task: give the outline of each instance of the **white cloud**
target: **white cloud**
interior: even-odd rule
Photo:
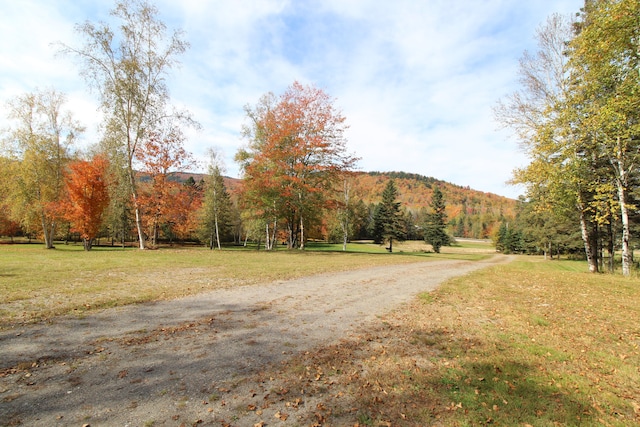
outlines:
[[[189,109],[204,128],[199,132],[188,131],[188,148],[201,158],[208,146],[216,146],[224,152],[229,174],[238,175],[233,156],[242,143],[239,130],[244,119],[243,105],[255,103],[266,92],[280,93],[295,80],[318,85],[331,95],[349,122],[349,147],[360,157],[362,170],[399,170],[422,174],[487,191],[515,197],[519,190],[504,186],[514,168],[525,163],[515,141],[508,140],[505,132],[498,132],[490,111],[497,99],[516,88],[517,59],[526,48],[532,49],[534,30],[551,12],[574,13],[582,6],[582,0],[539,1],[493,0],[478,2],[439,0],[418,2],[410,0],[320,0],[305,2],[281,0],[219,0],[213,3],[199,0],[157,0],[157,6],[169,28],[182,28],[191,47],[169,81],[174,102]],[[57,40],[76,43],[73,25],[86,20],[107,19],[113,3],[107,0],[23,0],[19,2],[5,2],[0,23],[0,38],[11,42],[0,44],[0,103],[34,88],[52,86],[69,93],[69,105],[83,122],[93,129],[99,121],[95,101],[69,58],[56,57],[50,43]],[[86,139],[96,139],[95,132]]]

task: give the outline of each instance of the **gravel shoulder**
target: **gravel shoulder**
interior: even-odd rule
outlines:
[[[498,263],[506,262],[507,257],[496,256],[484,262],[452,261],[442,260],[320,275],[256,286],[245,286],[211,292],[183,299],[109,309],[80,318],[58,318],[48,323],[18,326],[0,332],[0,425],[63,426],[227,425],[235,419],[234,425],[296,425],[292,418],[288,421],[263,411],[249,419],[239,419],[239,410],[229,403],[235,395],[269,393],[257,379],[261,372],[297,354],[334,343],[423,292],[432,290],[447,279]]]

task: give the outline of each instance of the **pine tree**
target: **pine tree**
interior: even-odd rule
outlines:
[[[380,244],[388,241],[389,245],[388,249],[391,253],[393,249],[393,240],[395,239],[400,241],[404,239],[405,233],[403,226],[403,216],[400,207],[400,203],[396,201],[398,196],[397,188],[393,179],[390,179],[383,191],[381,203],[377,206],[374,212],[373,237],[375,242]]]
[[[438,187],[434,187],[434,190],[431,203],[430,205],[432,212],[427,215],[424,226],[424,236],[425,242],[431,245],[435,253],[439,253],[442,246],[446,246],[450,244],[450,238],[446,232],[446,222],[445,203],[443,195],[441,191]]]

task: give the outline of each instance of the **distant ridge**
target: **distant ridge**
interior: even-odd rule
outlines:
[[[401,172],[395,171],[385,172],[371,171],[364,173],[374,176],[379,175],[383,175],[395,179],[412,179],[418,181],[423,182],[429,186],[436,184],[448,186],[486,194],[492,194],[499,197],[509,198],[494,193],[488,192],[484,192],[470,188],[470,186],[463,186],[451,183],[435,178],[413,173]]]
[[[438,186],[443,193],[445,200],[450,232],[457,237],[478,238],[489,238],[499,227],[502,222],[514,219],[518,201],[513,199],[487,192],[483,192],[430,177],[414,173],[400,172],[396,171],[386,172],[354,172],[352,188],[354,200],[361,200],[369,206],[378,203],[385,185],[389,179],[394,179],[398,188],[399,200],[403,208],[416,215],[422,210],[428,210],[430,204],[434,186]],[[197,183],[205,178],[207,174],[184,172],[176,172],[171,174],[169,179],[179,182],[184,182],[192,177]],[[225,184],[229,190],[233,194],[238,187],[242,180],[237,178],[225,177]]]
[[[490,238],[503,221],[508,221],[515,217],[517,201],[513,199],[491,193],[476,190],[418,174],[392,171],[393,172],[359,172],[355,174],[354,183],[354,194],[368,204],[379,202],[384,187],[389,179],[395,180],[399,195],[399,200],[404,208],[415,214],[429,209],[434,186],[438,186],[444,195],[450,232],[457,237],[478,238]]]

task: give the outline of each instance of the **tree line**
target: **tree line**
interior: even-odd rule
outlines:
[[[601,271],[604,251],[609,253],[608,269],[613,270],[614,253],[621,252],[623,274],[629,275],[632,265],[633,230],[638,224],[637,198],[640,145],[640,3],[636,0],[587,0],[576,17],[553,15],[537,31],[538,51],[533,53],[526,52],[521,59],[519,71],[520,89],[501,101],[496,108],[496,116],[503,125],[513,130],[530,160],[528,165],[515,171],[513,182],[525,185],[527,193],[522,215],[529,217],[520,231],[528,236],[540,249],[562,244],[560,240],[579,234],[590,272]]]

